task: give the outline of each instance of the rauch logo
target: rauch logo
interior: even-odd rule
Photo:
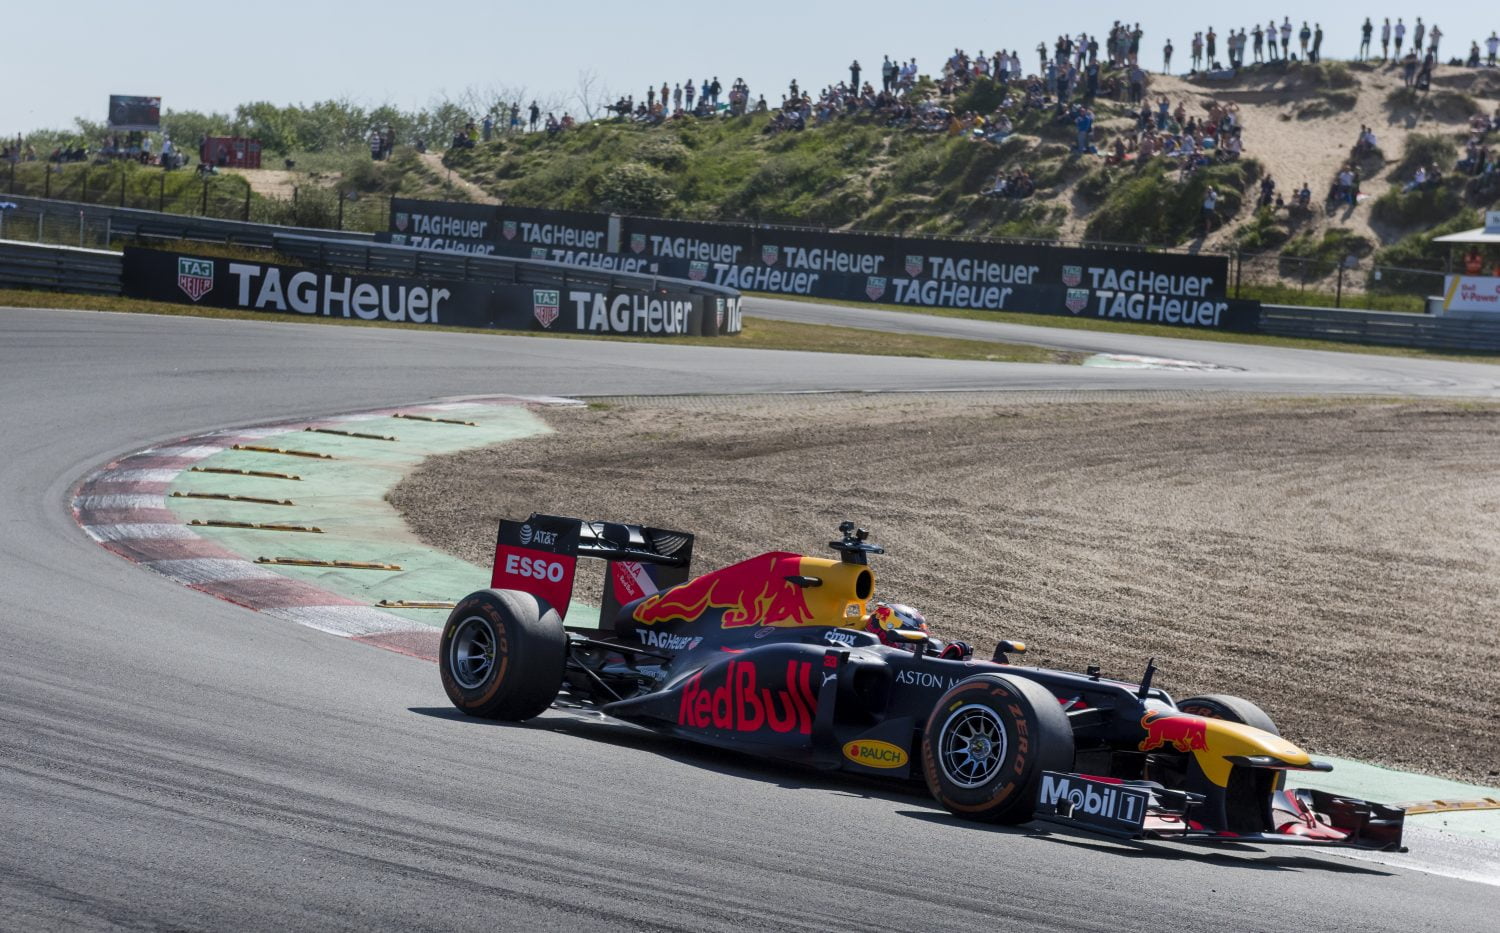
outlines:
[[[866,767],[881,769],[893,769],[903,767],[908,763],[909,757],[906,751],[891,743],[875,740],[856,740],[843,745],[843,754],[848,760]]]
[[[730,661],[723,670],[723,684],[715,688],[705,687],[703,671],[694,675],[682,689],[678,723],[691,728],[755,732],[765,729],[782,734],[794,732],[809,736],[817,703],[810,688],[811,663],[788,660],[784,674],[785,686],[777,688],[763,688],[758,685],[758,669],[756,663],[745,661]]]
[[[178,257],[178,276],[177,281],[180,289],[196,302],[213,289],[214,283],[214,264],[212,260],[197,259]]]

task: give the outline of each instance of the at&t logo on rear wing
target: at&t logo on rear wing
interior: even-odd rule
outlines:
[[[545,601],[562,616],[566,615],[573,591],[579,533],[579,521],[534,515],[525,522],[502,520],[499,527],[491,584],[492,588],[515,590],[528,593]]]

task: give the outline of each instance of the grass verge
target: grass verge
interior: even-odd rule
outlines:
[[[761,349],[998,362],[1054,363],[1072,364],[1081,362],[1083,354],[1027,345],[916,335],[887,333],[863,329],[745,318],[742,333],[735,337],[622,337],[454,327],[440,328],[443,333],[461,332],[560,339],[606,340],[744,349]],[[95,296],[43,291],[0,289],[0,308],[36,308],[146,314],[287,323],[312,323],[348,326],[404,328],[432,331],[431,327],[406,323],[333,319],[208,308],[108,296]]]
[[[935,308],[916,308],[902,305],[880,304],[764,293],[746,293],[750,297],[844,306],[859,309],[871,309],[1069,330],[1093,331],[1216,342],[1441,360],[1500,364],[1500,353],[1459,353],[1411,348],[1364,345],[1311,339],[1190,329],[1186,327],[1077,318],[1017,312],[998,312]]]

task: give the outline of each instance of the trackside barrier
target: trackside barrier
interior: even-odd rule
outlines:
[[[1500,352],[1500,321],[1406,313],[1331,309],[1327,308],[1263,305],[1260,318],[1261,332],[1272,335],[1374,345],[1457,351]]]
[[[16,205],[16,212],[29,218],[42,217],[48,225],[63,224],[65,229],[84,226],[105,229],[105,239],[174,240],[191,240],[269,248],[275,235],[291,233],[328,237],[346,241],[373,240],[373,234],[288,227],[157,212],[137,209],[6,195],[0,199]],[[21,223],[18,219],[5,221],[9,227]]]
[[[59,290],[89,294],[117,295],[121,292],[122,255],[115,252],[0,240],[0,287]]]

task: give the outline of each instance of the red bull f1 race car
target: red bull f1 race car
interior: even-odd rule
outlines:
[[[474,716],[517,721],[533,718],[554,705],[586,708],[647,729],[750,755],[899,781],[923,782],[941,805],[960,818],[1015,824],[1041,818],[1116,837],[1201,842],[1277,843],[1402,850],[1403,809],[1312,790],[1285,788],[1288,770],[1331,770],[1279,735],[1269,716],[1246,699],[1210,694],[1177,702],[1152,683],[1153,663],[1138,684],[1104,678],[1096,667],[1077,673],[1012,664],[1025,645],[1001,640],[989,660],[976,660],[969,646],[938,642],[910,609],[877,604],[869,556],[884,552],[850,522],[841,525],[835,560],[776,551],[691,578],[692,534],[635,525],[536,515],[500,524],[491,586],[459,601],[443,628],[439,658],[442,684],[457,709]],[[599,625],[580,626],[569,615],[579,557],[606,562]]]

